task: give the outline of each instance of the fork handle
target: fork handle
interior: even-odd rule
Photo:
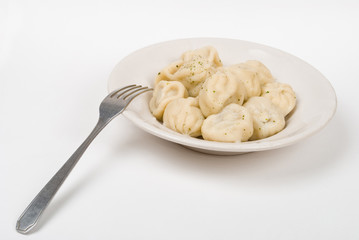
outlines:
[[[16,230],[21,233],[25,234],[35,226],[39,218],[47,206],[69,174],[81,157],[90,144],[93,140],[101,131],[108,123],[110,121],[104,121],[100,118],[98,122],[95,127],[87,138],[66,162],[50,180],[37,195],[32,201],[19,218],[16,225]]]

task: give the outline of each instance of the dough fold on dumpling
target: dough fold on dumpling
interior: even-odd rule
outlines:
[[[250,138],[250,140],[256,140],[265,138],[273,135],[277,133],[283,129],[285,125],[285,119],[283,114],[281,110],[271,102],[268,98],[262,97],[252,97],[243,105],[250,113],[253,119],[253,134]]]
[[[187,97],[189,98],[182,98],[176,99],[170,102],[167,106],[164,112],[163,118],[163,122],[165,126],[169,128],[182,134],[185,134],[193,137],[197,137],[201,135],[201,127],[204,120],[202,113],[199,108],[198,102],[198,98]]]
[[[183,84],[177,81],[163,81],[165,80],[161,81],[155,86],[152,97],[149,104],[150,110],[155,117],[160,121],[162,121],[163,114],[166,107],[169,102],[175,99],[187,97],[188,95],[187,91]]]
[[[174,75],[183,64],[184,63],[181,59],[177,61],[170,64],[164,68],[159,72],[158,73],[155,79],[155,85],[156,85],[161,81],[163,80],[168,81],[177,81],[176,76]]]
[[[204,120],[202,127],[202,135],[205,140],[217,141],[222,142],[242,142],[246,141],[250,138],[253,133],[253,122],[252,117],[248,110],[244,107],[237,104],[232,103],[224,108],[220,113],[211,115]]]
[[[207,117],[212,114],[215,114],[219,112],[227,105],[231,103],[242,105],[246,94],[244,86],[242,82],[224,68],[218,69],[218,71],[205,81],[199,93],[199,102],[200,108],[204,116]]]
[[[155,82],[157,83],[162,80],[175,81],[179,81],[185,86],[189,93],[189,96],[195,97],[198,96],[199,91],[204,81],[209,77],[216,72],[216,68],[222,66],[222,64],[220,60],[217,52],[215,48],[211,47],[206,47],[198,49],[192,51],[188,51],[183,54],[180,60],[171,64],[158,73]]]
[[[247,101],[248,98],[255,96],[260,96],[261,92],[261,86],[258,75],[253,69],[246,67],[244,67],[240,64],[236,64],[230,66],[225,69],[232,74],[238,79],[243,82],[246,92],[245,96],[244,101]]]
[[[259,61],[255,60],[249,60],[247,61],[239,64],[241,67],[249,70],[255,72],[261,85],[263,85],[270,82],[274,82],[275,80],[272,75],[270,71],[264,64]]]
[[[296,96],[293,90],[290,85],[284,83],[274,82],[272,83],[268,83],[262,86],[262,94],[261,96],[265,97],[271,100],[276,106],[280,108],[284,115],[285,116],[290,112],[292,111],[296,104]]]
[[[223,66],[222,62],[220,58],[216,49],[212,46],[208,46],[197,49],[188,51],[182,54],[182,57],[181,57],[184,62],[191,61],[194,59],[196,59],[200,58],[205,59],[209,62],[210,62],[212,66],[217,67]]]

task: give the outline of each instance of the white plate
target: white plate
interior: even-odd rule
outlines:
[[[175,132],[165,127],[152,116],[149,110],[148,103],[152,93],[146,93],[134,100],[123,114],[136,125],[147,132],[159,137],[205,153],[224,155],[238,154],[248,152],[268,150],[283,147],[297,142],[317,132],[325,126],[334,115],[336,108],[336,97],[335,92],[328,80],[318,71],[307,63],[296,57],[274,48],[254,43],[239,40],[211,38],[193,38],[169,41],[149,46],[135,52],[126,57],[118,63],[111,73],[108,84],[109,91],[131,84],[140,84],[153,87],[156,74],[163,68],[180,57],[183,52],[189,50],[211,45],[216,48],[225,66],[252,59],[261,61],[269,68],[277,81],[290,84],[296,93],[297,99],[297,105],[287,122],[285,129],[275,135],[265,139],[240,143],[229,143],[213,142],[186,136]]]

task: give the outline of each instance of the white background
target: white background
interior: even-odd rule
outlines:
[[[1,0],[0,6],[0,239],[7,239],[217,239],[326,239],[359,239],[359,132],[358,128],[359,34],[359,2],[355,0],[327,1],[228,1],[187,1],[137,1],[16,1]],[[122,116],[113,121],[95,140],[55,197],[32,233],[28,237],[15,232],[16,220],[35,195],[83,141],[97,121],[99,104],[107,92],[107,78],[117,62],[133,51],[153,43],[186,37],[217,37],[247,40],[275,47],[295,55],[311,64],[326,76],[336,90],[338,103],[336,115],[325,129],[317,134],[295,145],[278,150],[226,157],[201,154],[157,138],[138,129]]]

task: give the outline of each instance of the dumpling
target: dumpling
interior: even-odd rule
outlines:
[[[221,60],[216,49],[215,48],[211,46],[206,46],[208,47],[205,47],[193,50],[188,51],[182,54],[182,59],[184,62],[191,61],[194,59],[205,59],[215,67],[219,67],[223,65]]]
[[[223,66],[220,60],[217,52],[215,48],[211,47],[204,47],[196,50],[185,52],[182,56],[181,60],[171,64],[158,73],[156,79],[156,83],[162,80],[177,81],[181,82],[185,86],[189,93],[189,96],[195,97],[198,96],[201,86],[206,79],[215,73],[217,67]]]
[[[198,98],[187,97],[189,98],[182,98],[176,99],[170,102],[167,106],[164,112],[163,118],[163,122],[165,126],[169,128],[182,134],[185,134],[193,137],[197,137],[201,135],[201,127],[204,120],[202,113],[199,108],[198,102]]]
[[[255,71],[246,67],[242,67],[242,65],[240,64],[236,64],[226,68],[228,72],[235,75],[235,77],[236,77],[243,82],[246,92],[246,94],[244,100],[245,101],[249,98],[255,96],[260,96],[261,92],[261,86],[258,75]]]
[[[205,117],[207,117],[212,114],[215,114],[219,112],[227,105],[231,103],[236,103],[242,106],[245,96],[245,88],[242,82],[236,78],[232,74],[228,74],[224,69],[218,71],[205,81],[199,93],[199,105],[202,112]]]
[[[205,140],[217,141],[222,142],[241,142],[246,141],[250,138],[253,133],[253,122],[252,117],[248,110],[244,107],[237,104],[232,103],[224,108],[220,113],[212,115],[205,119],[202,126],[202,135]]]
[[[179,67],[183,66],[183,62],[184,61],[180,60],[170,64],[164,68],[159,72],[158,73],[155,79],[155,85],[156,85],[161,81],[163,80],[168,81],[176,81],[174,74],[178,71]]]
[[[185,62],[180,66],[178,70],[174,75],[174,79],[181,82],[185,86],[189,93],[189,96],[195,97],[198,96],[200,88],[204,81],[213,74],[215,73],[215,68],[211,66],[210,62],[203,58],[199,57],[193,59],[190,61]]]
[[[177,81],[163,81],[165,80],[161,81],[155,86],[152,97],[149,104],[150,110],[155,117],[160,121],[162,120],[163,114],[166,107],[169,102],[175,99],[187,97],[188,95],[187,91],[183,84]]]
[[[224,67],[216,49],[211,46],[205,47],[185,52],[177,60],[161,70],[156,76],[154,90],[149,106],[153,115],[167,127],[179,133],[193,137],[198,137],[202,136],[204,140],[223,142],[241,142],[262,139],[273,135],[285,128],[285,116],[292,111],[296,104],[296,99],[294,91],[289,85],[276,82],[270,70],[262,63],[256,60],[249,60],[245,62]]]
[[[280,108],[284,115],[286,115],[290,112],[292,111],[296,104],[296,96],[293,90],[290,85],[284,83],[274,82],[272,83],[268,83],[262,86],[262,94],[261,96],[265,97],[271,100],[276,106]]]
[[[285,120],[284,115],[280,109],[271,102],[268,98],[262,97],[251,97],[243,106],[249,111],[252,116],[253,120],[253,134],[250,138],[250,140],[256,140],[265,138],[273,135],[277,133],[283,129],[285,125]]]
[[[255,72],[258,78],[261,85],[263,85],[270,82],[274,82],[275,80],[272,75],[270,71],[264,64],[259,61],[255,60],[248,60],[248,61],[238,64],[243,68],[245,68],[254,72]]]

